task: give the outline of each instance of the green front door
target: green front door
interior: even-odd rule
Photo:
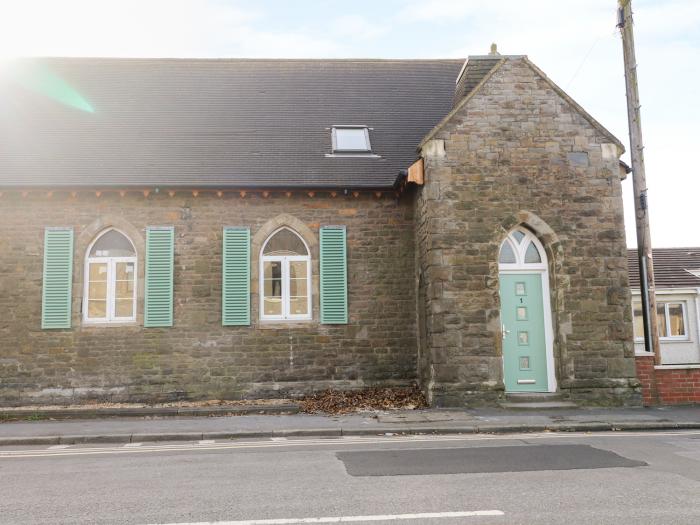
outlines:
[[[501,316],[503,345],[504,374],[506,392],[548,392],[546,346],[541,274],[508,274],[500,273]]]

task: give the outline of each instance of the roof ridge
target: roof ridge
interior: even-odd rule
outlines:
[[[354,62],[377,63],[399,62],[416,63],[420,62],[449,63],[460,63],[466,59],[459,58],[354,58],[350,57],[340,58],[285,58],[263,57],[125,57],[103,56],[55,56],[44,55],[40,56],[31,56],[15,57],[10,60],[65,60],[78,61],[93,60],[116,61],[144,61],[203,62],[339,62]]]

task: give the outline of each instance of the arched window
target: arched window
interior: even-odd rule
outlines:
[[[504,269],[528,268],[535,269],[546,269],[546,261],[542,246],[536,237],[533,233],[523,228],[517,228],[510,233],[503,242],[500,249],[499,258],[499,268]]]
[[[102,323],[135,321],[136,317],[136,267],[137,261],[135,248],[130,240],[123,234],[115,229],[108,229],[100,234],[91,245],[86,255],[83,312],[85,321]]]
[[[301,237],[289,228],[283,227],[274,232],[263,245],[261,252],[260,273],[261,319],[282,320],[311,319],[311,269],[309,249]]]

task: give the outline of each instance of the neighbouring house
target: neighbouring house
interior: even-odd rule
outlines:
[[[160,401],[184,398],[231,398],[299,395],[320,389],[419,383],[434,406],[491,405],[514,393],[556,393],[577,402],[592,404],[640,404],[642,394],[636,377],[621,191],[620,142],[525,57],[493,54],[459,60],[195,60],[67,58],[23,60],[4,70],[0,81],[0,398],[2,404],[91,401]]]
[[[669,404],[700,403],[700,248],[660,248],[653,250],[654,272],[655,279],[660,350],[660,364],[655,364],[654,356],[646,353],[643,342],[643,329],[638,258],[636,249],[628,252],[630,286],[632,293],[635,345],[638,373],[643,389],[644,399],[647,404]]]

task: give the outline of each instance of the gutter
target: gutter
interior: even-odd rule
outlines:
[[[219,189],[226,190],[282,191],[289,190],[334,190],[341,191],[346,190],[368,191],[392,189],[393,185],[371,185],[365,186],[361,185],[315,184],[276,185],[268,186],[256,184],[200,184],[194,185],[160,184],[145,185],[141,184],[110,184],[88,185],[0,185],[0,190],[7,191],[74,191],[125,190],[129,191],[152,190],[215,190]]]

